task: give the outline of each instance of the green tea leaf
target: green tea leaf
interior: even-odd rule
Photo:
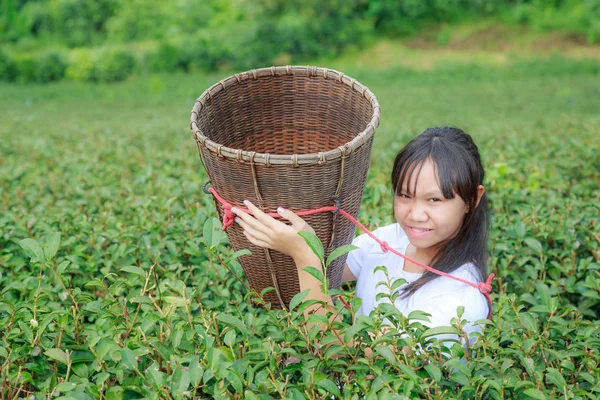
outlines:
[[[322,244],[318,237],[314,233],[306,231],[301,231],[297,233],[303,238],[315,255],[323,262],[324,256],[324,249]]]
[[[307,289],[305,290],[300,292],[293,296],[293,297],[290,302],[289,307],[290,310],[294,310],[306,297],[311,289]]]
[[[348,253],[353,250],[358,249],[358,247],[354,245],[350,244],[348,245],[340,246],[331,252],[326,261],[326,267],[327,267],[336,259]]]
[[[344,340],[347,344],[351,339],[354,339],[360,331],[364,330],[364,329],[368,328],[368,326],[364,321],[360,320],[357,318],[353,325],[346,329],[346,331],[344,334]]]
[[[540,254],[544,251],[543,250],[541,243],[537,240],[533,238],[525,238],[524,240],[525,244],[537,253]]]
[[[431,378],[436,382],[440,382],[442,378],[442,373],[440,369],[436,364],[431,363],[426,365],[425,364],[424,368],[428,373]]]
[[[176,306],[177,307],[186,307],[186,302],[183,298],[174,296],[166,296],[162,299],[167,303],[172,304]]]
[[[541,400],[546,400],[546,397],[543,392],[535,388],[530,388],[522,392],[526,395],[534,399]]]
[[[252,253],[250,250],[246,249],[242,249],[237,251],[231,255],[228,261],[231,261],[236,259],[242,256],[247,255],[251,255]]]
[[[18,242],[32,262],[41,262],[44,258],[44,254],[42,249],[38,242],[32,239],[24,239]]]
[[[147,369],[148,377],[154,384],[157,388],[164,387],[165,385],[166,379],[166,375],[162,372],[159,369],[158,364],[155,362]]]
[[[322,271],[316,268],[311,266],[306,266],[308,267],[304,267],[302,270],[308,273],[320,282],[323,282],[325,278],[324,277]]]
[[[227,314],[222,313],[217,315],[217,320],[226,324],[227,325],[232,326],[238,329],[242,335],[246,336],[248,334],[248,330],[244,323],[238,318],[234,316]]]
[[[127,272],[139,275],[143,277],[146,277],[146,272],[142,269],[138,267],[134,266],[127,266],[120,269],[120,271],[122,271]]]
[[[538,332],[538,324],[535,318],[532,314],[528,313],[519,313],[519,317],[522,321],[523,325],[528,331],[533,332]]]
[[[61,349],[57,348],[54,348],[46,350],[44,354],[51,358],[61,362],[65,364],[66,366],[69,362],[69,357],[67,353]]]
[[[65,392],[70,391],[76,388],[76,384],[72,382],[63,382],[56,385],[55,390],[59,391],[60,392]]]
[[[121,353],[123,362],[126,367],[132,370],[137,370],[138,368],[138,363],[134,354],[132,350],[128,348],[124,347],[126,348],[122,348]]]
[[[547,381],[548,381],[557,387],[562,394],[564,388],[566,387],[566,382],[563,376],[557,369],[549,367],[546,371],[547,371],[546,376]]]
[[[203,226],[203,239],[206,244],[208,248],[214,248],[218,246],[221,242],[224,236],[224,232],[222,230],[222,225],[220,221],[216,218],[208,218]]]
[[[428,329],[424,332],[423,332],[421,336],[422,338],[426,338],[438,335],[460,335],[460,333],[458,329],[454,327],[448,326],[438,326],[440,327],[436,327]]]
[[[375,352],[385,358],[388,362],[392,363],[396,363],[397,361],[395,356],[390,348],[385,345],[380,345],[376,347]]]
[[[328,379],[323,379],[317,383],[317,387],[324,389],[326,393],[335,395],[336,396],[341,396],[340,390],[334,382]]]
[[[46,243],[46,247],[44,251],[45,256],[47,261],[51,261],[53,259],[57,252],[60,244],[60,233],[55,232],[51,234],[47,237]]]
[[[195,356],[190,360],[188,368],[189,377],[193,387],[197,387],[201,382],[204,371],[202,367],[200,366],[199,357]]]
[[[71,262],[67,260],[64,260],[57,266],[56,271],[58,275],[62,275]]]

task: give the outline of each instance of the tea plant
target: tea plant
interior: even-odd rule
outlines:
[[[238,259],[244,252],[232,253],[215,217],[214,202],[200,190],[205,179],[186,122],[194,97],[222,76],[151,76],[112,86],[62,83],[47,85],[0,85],[0,169],[0,374],[0,398],[120,399],[125,398],[379,398],[597,399],[600,394],[600,249],[599,130],[600,87],[594,62],[553,59],[499,69],[446,64],[426,73],[392,68],[384,71],[337,66],[360,80],[378,95],[383,111],[359,218],[371,227],[393,222],[388,176],[395,152],[409,139],[430,125],[456,124],[472,134],[482,152],[493,211],[490,270],[497,276],[493,283],[494,315],[484,322],[484,333],[466,348],[460,343],[441,339],[450,334],[462,335],[461,309],[450,327],[427,329],[423,312],[404,316],[385,302],[371,315],[354,318],[360,303],[349,284],[330,293],[342,296],[352,306],[350,311],[337,301],[328,316],[303,317],[303,310],[314,305],[298,293],[289,312],[260,305],[262,293],[251,293]],[[392,299],[395,282],[384,282]]]

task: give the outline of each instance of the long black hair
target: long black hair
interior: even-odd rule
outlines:
[[[485,174],[478,149],[470,136],[460,129],[452,127],[435,127],[426,130],[406,145],[396,157],[391,176],[392,185],[396,194],[400,194],[403,182],[410,182],[413,173],[419,173],[424,162],[431,159],[437,171],[438,181],[444,198],[451,199],[457,195],[467,204],[467,211],[456,236],[443,244],[431,261],[430,266],[439,271],[450,273],[466,263],[471,262],[475,264],[481,281],[487,279],[487,246],[489,226],[488,200],[485,192],[477,204],[478,186],[483,184]],[[427,283],[439,277],[439,275],[426,271],[419,279],[405,286],[401,297],[407,297]]]

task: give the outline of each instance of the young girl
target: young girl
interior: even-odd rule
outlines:
[[[374,235],[413,260],[430,266],[437,270],[476,284],[487,278],[486,264],[488,229],[488,203],[483,184],[484,172],[477,147],[469,135],[456,128],[429,128],[404,147],[396,157],[391,175],[391,183],[395,193],[393,209],[397,223],[376,229]],[[401,293],[394,304],[405,316],[414,310],[421,310],[431,314],[429,327],[450,325],[450,320],[457,316],[457,307],[464,306],[463,319],[472,322],[487,318],[489,310],[488,303],[479,289],[451,278],[435,274],[390,252],[385,252],[377,242],[363,233],[352,242],[359,248],[349,253],[342,281],[356,280],[356,296],[362,298],[362,305],[358,313],[368,315],[377,305],[376,294],[389,290],[378,282],[387,281],[382,271],[373,272],[378,265],[386,266],[390,279],[404,279],[408,282],[400,287]],[[304,220],[290,211],[279,208],[278,213],[292,224],[288,225],[268,216],[246,200],[245,203],[254,216],[234,208],[237,223],[244,228],[244,233],[251,243],[279,251],[292,257],[297,265],[301,290],[310,289],[308,298],[328,301],[317,280],[302,269],[307,266],[319,266],[320,262],[297,232],[313,230]],[[480,327],[470,324],[465,327],[467,333],[478,331]]]

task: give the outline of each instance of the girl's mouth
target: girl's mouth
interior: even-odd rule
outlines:
[[[423,228],[413,227],[409,226],[408,229],[411,236],[419,238],[424,237],[429,234],[432,230],[433,229]]]

